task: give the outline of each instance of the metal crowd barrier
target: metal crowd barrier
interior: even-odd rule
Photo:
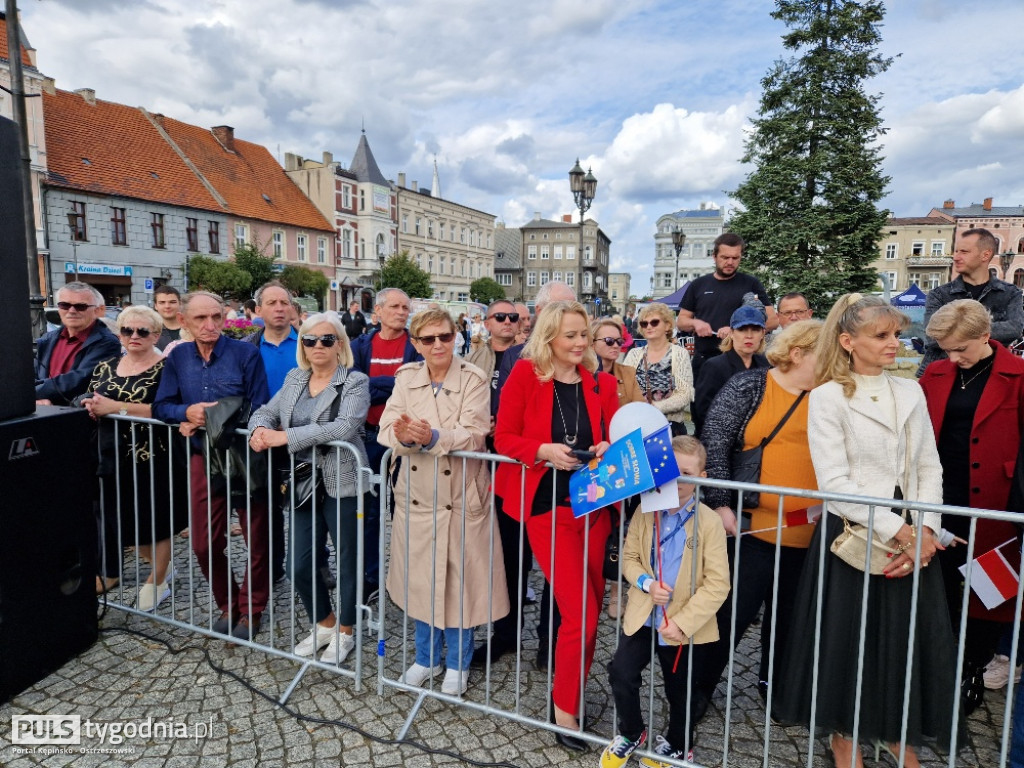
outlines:
[[[413,619],[392,597],[409,605],[410,588],[424,588],[422,583],[389,584],[394,593],[389,595],[383,579],[396,558],[411,558],[411,516],[404,516],[404,550],[397,552],[389,545],[395,532],[394,506],[401,504],[411,508],[411,491],[396,499],[389,493],[380,493],[381,527],[379,546],[381,585],[374,606],[364,604],[369,596],[363,595],[363,493],[374,481],[384,478],[386,487],[401,472],[410,478],[410,462],[404,462],[389,476],[390,451],[384,456],[378,477],[365,468],[358,473],[357,606],[354,653],[342,667],[295,655],[292,648],[312,629],[293,588],[294,578],[273,585],[262,628],[253,640],[233,640],[238,644],[296,661],[302,666],[281,700],[285,701],[310,665],[352,679],[356,693],[360,691],[364,673],[369,674],[364,645],[376,635],[376,678],[378,696],[399,691],[414,693],[417,698],[398,737],[404,737],[426,700],[436,699],[455,709],[470,709],[536,728],[576,737],[600,748],[616,734],[617,722],[606,667],[618,644],[622,618],[608,619],[601,602],[594,659],[588,676],[582,677],[583,729],[577,732],[553,725],[550,694],[554,670],[553,640],[544,670],[530,664],[526,655],[535,652],[539,625],[546,624],[549,638],[557,635],[552,612],[543,613],[525,601],[517,618],[515,652],[470,670],[466,693],[442,693],[440,676],[430,676],[421,687],[401,681],[401,676],[414,659]],[[777,725],[770,716],[776,693],[774,681],[775,653],[769,657],[767,700],[762,704],[757,695],[756,660],[750,664],[751,644],[759,651],[753,626],[746,639],[736,637],[736,607],[733,603],[729,637],[720,637],[719,642],[728,644],[728,664],[706,714],[696,726],[694,762],[674,762],[679,765],[804,765],[811,768],[824,752],[813,718],[810,728]],[[439,564],[438,536],[454,525],[461,533],[461,547],[446,559],[445,567],[456,576],[455,593],[460,616],[467,599],[485,589],[488,614],[493,614],[494,600],[506,586],[494,578],[494,564],[502,558],[502,542],[494,522],[500,513],[493,489],[496,466],[512,460],[486,453],[456,452],[446,458],[462,469],[462,505],[445,512],[450,519],[439,524],[439,459],[434,458],[433,490],[429,498],[417,498],[417,514],[430,522],[430,572],[436,575]],[[827,519],[830,502],[853,503],[869,506],[869,510],[894,508],[968,517],[971,521],[966,553],[966,581],[970,583],[976,551],[976,531],[978,518],[1018,522],[1018,514],[920,503],[909,500],[884,499],[690,477],[699,495],[708,487],[731,489],[741,494],[756,491],[779,495],[772,582],[772,602],[778,603],[782,532],[787,520],[783,508],[787,496],[815,499],[822,503],[821,520]],[[219,612],[189,544],[176,535],[172,537],[172,563],[180,572],[170,580],[172,596],[148,615],[157,621],[217,638],[211,627]],[[1012,624],[1011,675],[998,734],[972,736],[972,743],[958,751],[943,743],[918,751],[922,764],[955,766],[965,750],[972,751],[981,765],[1006,765],[1011,733],[1011,707],[1015,688],[1012,671],[1019,660],[1020,608],[1024,594],[1024,564],[1017,569],[1016,618]],[[645,721],[652,738],[667,726],[667,708],[660,679],[660,668],[653,643],[642,697]],[[143,583],[146,570],[135,555],[127,554],[118,573],[122,583],[107,596],[114,608],[146,616],[131,604],[132,591]],[[466,470],[475,462],[487,462],[491,481],[485,510],[467,509]],[[960,705],[959,684],[963,670],[969,590],[964,591],[959,625],[952,627],[957,645],[952,744],[965,734],[956,733]],[[850,679],[855,685],[857,711],[874,703],[860,701],[861,681],[873,673],[865,665],[866,625],[862,619],[857,658],[849,660],[856,672]],[[163,429],[170,437],[178,429],[152,420],[109,416],[115,421],[131,421],[131,441],[151,440]],[[246,548],[229,535],[225,546],[234,576],[252,575],[252,561]],[[485,514],[490,522],[484,551],[467,550],[465,533],[469,518]],[[484,583],[459,580],[469,557],[486,557],[488,577]],[[535,566],[533,570],[505,575],[507,583],[517,590],[528,583],[540,594],[544,580]],[[727,540],[732,553],[732,582],[734,587],[744,577],[740,541],[750,530]],[[138,495],[134,510],[124,510],[120,499],[101,499],[100,518],[114,517],[119,523],[127,513],[138,515]],[[908,728],[910,664],[903,680],[890,681],[895,695],[903,695],[903,733]],[[135,494],[146,491],[146,483],[140,483],[138,464],[115,466],[115,483],[130,475]],[[475,629],[474,646],[491,648],[487,624],[477,627],[461,627],[458,642]],[[140,543],[129,539],[117,524],[115,541],[119,554]],[[186,471],[191,486],[192,470],[171,452],[165,471]],[[917,616],[920,571],[914,570],[910,614]],[[552,559],[549,566],[557,572],[559,557],[557,530],[552,516]],[[528,543],[525,524],[520,520],[515,545],[521,555]],[[355,454],[353,445],[331,442],[335,462],[340,463],[343,451]],[[152,509],[155,475],[161,470],[150,462],[148,490]],[[439,587],[435,575],[429,579],[430,606],[435,605]],[[694,527],[694,575],[703,544]],[[777,612],[772,612],[767,634],[775,648]],[[247,451],[243,483],[251,480],[253,453]],[[268,466],[266,500],[272,505],[273,468]],[[610,586],[621,591],[623,612],[629,585],[620,580]],[[688,711],[697,671],[689,664]],[[816,625],[820,630],[823,607],[819,580]],[[815,713],[818,698],[833,693],[814,690],[810,710]],[[584,544],[584,562],[591,556],[590,546],[604,547],[603,541]],[[189,444],[181,443],[181,460],[188,460],[193,453]],[[861,617],[868,611],[868,591],[862,590]],[[815,671],[819,658],[819,635],[816,630],[814,640]],[[190,518],[196,513],[190,498],[171,501],[189,506]],[[428,625],[444,626],[432,608]],[[691,641],[683,650],[692,662],[696,647]],[[588,589],[586,568],[582,568],[582,593]],[[621,524],[618,531],[621,552],[626,528]],[[822,547],[819,556],[819,571],[828,556]],[[253,501],[249,496],[243,506],[252,513]],[[341,594],[337,586],[332,594],[336,606]],[[582,671],[584,644],[581,640],[579,663]],[[588,608],[585,601],[581,608],[585,625]],[[197,511],[205,515],[209,526],[211,509]],[[621,507],[613,512],[625,523]],[[750,744],[755,741],[761,744],[756,754]],[[520,493],[525,487],[525,474],[521,474]],[[510,594],[510,607],[514,610],[517,601]],[[910,622],[911,641],[917,622]],[[434,636],[431,632],[429,649],[432,656]],[[654,756],[643,748],[636,755]],[[270,556],[279,556],[271,543]],[[205,472],[210,473],[210,462],[205,460]],[[916,538],[919,553],[922,538]],[[991,707],[995,694],[988,695]]]

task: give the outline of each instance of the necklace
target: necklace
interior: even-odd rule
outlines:
[[[579,382],[577,382],[575,389],[577,389],[576,396],[576,408],[574,424],[574,430],[571,434],[568,429],[559,399],[557,388],[554,389],[555,400],[563,427],[564,434],[563,443],[570,447],[575,446],[577,442],[579,425],[578,419],[579,411],[579,391],[578,393]]]
[[[961,389],[965,390],[967,386],[986,371],[994,359],[995,355],[991,355],[989,362],[981,366],[977,373],[969,379],[965,380],[964,377],[964,372],[962,368],[960,371]]]

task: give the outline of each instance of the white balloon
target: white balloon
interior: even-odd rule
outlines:
[[[614,442],[633,432],[639,428],[644,438],[648,437],[666,426],[668,421],[664,414],[651,404],[644,402],[631,402],[619,408],[611,420],[609,427],[610,442]]]

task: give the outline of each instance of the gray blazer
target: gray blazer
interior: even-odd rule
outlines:
[[[303,426],[290,426],[294,407],[302,391],[308,387],[311,371],[295,368],[288,373],[281,389],[272,399],[253,414],[248,425],[250,432],[260,426],[271,430],[283,429],[287,433],[287,450],[292,454],[332,441],[346,441],[354,447],[358,455],[358,462],[354,458],[352,452],[346,449],[323,449],[317,452],[317,471],[322,472],[327,493],[334,498],[352,497],[357,493],[356,473],[359,468],[369,466],[364,446],[365,421],[370,404],[368,377],[360,372],[339,365],[330,383],[316,398],[317,409],[314,423]],[[328,422],[330,408],[336,392],[340,392],[340,405],[336,420]]]

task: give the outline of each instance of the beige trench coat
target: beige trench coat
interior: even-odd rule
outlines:
[[[390,562],[386,584],[390,598],[412,618],[444,628],[475,627],[509,614],[509,604],[499,534],[489,495],[490,471],[486,461],[451,459],[446,455],[453,451],[482,451],[490,425],[490,385],[480,368],[455,357],[435,398],[425,362],[405,364],[396,374],[395,387],[380,421],[379,442],[402,458],[394,490],[394,512],[390,543]],[[439,439],[429,451],[403,446],[395,437],[393,425],[402,413],[428,421],[439,433]],[[466,545],[463,552],[463,528]]]

